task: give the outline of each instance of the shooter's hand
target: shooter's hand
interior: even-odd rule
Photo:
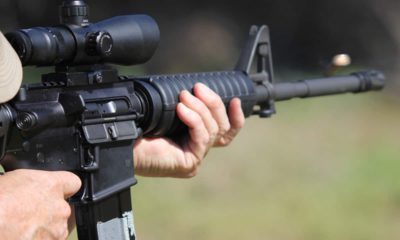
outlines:
[[[7,173],[0,177],[0,239],[24,239],[41,240],[45,239],[64,240],[69,236],[67,221],[71,213],[71,208],[65,199],[69,198],[78,191],[81,185],[80,179],[74,174],[67,172],[51,172],[32,170],[16,170]]]
[[[200,83],[195,85],[193,90],[194,96],[187,91],[183,91],[179,96],[180,100],[176,110],[178,116],[182,122],[188,126],[188,136],[179,144],[167,138],[142,139],[137,142],[134,148],[135,172],[139,175],[157,177],[168,177],[187,178],[195,176],[202,161],[211,147],[218,146],[226,146],[233,140],[243,126],[245,121],[244,115],[241,108],[241,104],[239,99],[234,99],[230,102],[228,114],[220,97],[206,86]]]

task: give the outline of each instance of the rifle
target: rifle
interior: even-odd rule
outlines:
[[[273,67],[269,32],[266,26],[253,26],[246,44],[234,71],[191,73],[170,75],[130,76],[120,76],[115,68],[107,64],[135,65],[148,61],[156,50],[159,40],[159,30],[157,24],[151,17],[144,15],[119,16],[91,24],[88,20],[88,7],[84,1],[64,0],[60,8],[61,25],[53,27],[38,27],[10,32],[6,36],[18,54],[24,66],[30,65],[43,66],[55,66],[55,72],[42,75],[41,83],[23,85],[15,98],[9,102],[0,106],[0,158],[6,170],[24,168],[46,170],[57,170],[71,171],[80,177],[83,184],[81,190],[70,199],[75,208],[78,235],[79,239],[92,240],[116,239],[123,240],[136,239],[131,202],[130,187],[136,184],[133,162],[133,144],[138,138],[166,136],[173,138],[185,132],[185,126],[180,122],[175,113],[179,93],[183,90],[191,90],[196,82],[204,83],[218,94],[226,105],[234,97],[240,98],[245,116],[257,115],[263,118],[271,117],[275,112],[275,102],[298,98],[304,98],[352,92],[357,93],[383,89],[384,75],[377,71],[358,72],[349,75],[289,82],[274,82]],[[257,73],[251,73],[253,62],[257,65]]]

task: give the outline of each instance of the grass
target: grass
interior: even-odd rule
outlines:
[[[139,184],[132,189],[133,202],[135,210],[136,227],[139,239],[151,240],[202,239],[212,240],[231,239],[317,240],[322,239],[360,240],[379,239],[394,240],[400,238],[400,147],[399,143],[400,127],[400,113],[398,103],[374,93],[363,95],[319,98],[314,100],[290,101],[277,104],[278,115],[270,119],[249,118],[242,132],[230,147],[212,150],[204,163],[198,176],[190,180],[139,178]]]

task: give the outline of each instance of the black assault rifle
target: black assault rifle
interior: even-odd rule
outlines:
[[[65,0],[60,8],[61,24],[54,27],[38,27],[19,30],[6,34],[24,65],[55,66],[55,72],[43,75],[41,84],[25,84],[13,100],[0,106],[0,158],[6,170],[22,168],[49,170],[64,170],[73,172],[80,176],[83,183],[81,190],[70,200],[75,206],[78,236],[82,240],[104,240],[108,239],[129,240],[135,239],[130,191],[130,187],[135,184],[132,147],[139,137],[176,136],[186,130],[175,114],[179,93],[185,89],[190,91],[197,82],[205,83],[220,96],[226,105],[234,97],[240,98],[245,116],[258,115],[264,118],[275,113],[275,102],[298,97],[303,98],[351,92],[356,93],[383,89],[384,74],[376,71],[358,72],[351,75],[290,82],[275,83],[273,79],[273,68],[269,33],[266,26],[252,27],[249,38],[234,71],[209,72],[135,77],[119,76],[117,70],[105,63],[128,65],[144,63],[151,58],[157,47],[159,39],[159,28],[151,17],[144,15],[119,16],[93,24],[88,22],[88,9],[84,1],[71,1]],[[257,73],[250,74],[253,59],[257,60]]]

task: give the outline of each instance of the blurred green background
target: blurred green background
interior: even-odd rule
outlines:
[[[400,155],[399,140],[400,128],[398,121],[400,114],[398,106],[376,94],[360,96],[333,97],[277,104],[279,115],[267,121],[255,118],[249,119],[241,134],[229,148],[214,150],[206,160],[198,177],[189,181],[140,178],[139,185],[132,190],[136,208],[136,221],[139,237],[146,239],[276,239],[284,240],[341,239],[357,240],[378,239],[400,239],[400,233]]]
[[[139,1],[129,0],[99,1],[89,0],[93,21],[128,13],[148,13],[159,22],[162,37],[159,49],[151,61],[143,66],[119,68],[123,74],[149,74],[230,69],[234,66],[251,24],[268,24],[270,28],[277,80],[286,81],[321,75],[326,69],[332,56],[338,53],[349,53],[353,59],[353,66],[340,72],[345,73],[366,68],[377,68],[384,71],[388,78],[386,91],[356,95],[352,94],[303,100],[294,100],[277,104],[278,114],[269,119],[249,118],[241,133],[229,147],[212,150],[204,162],[198,176],[190,180],[138,178],[139,182],[132,190],[138,238],[146,240],[161,239],[215,239],[334,240],[372,240],[381,239],[394,240],[400,238],[400,99],[399,95],[400,25],[400,2],[396,0],[341,0],[337,1],[319,0],[259,0],[248,2],[236,2],[221,0],[186,1],[182,0],[160,1]],[[29,1],[25,0],[0,0],[0,29],[6,31],[21,27],[57,24],[56,6],[62,1],[46,0]],[[26,71],[26,81],[38,81],[41,73],[49,70],[29,67]]]
[[[212,150],[205,161],[198,176],[189,180],[138,178],[139,182],[132,190],[136,227],[139,239],[154,240],[180,239],[207,240],[233,239],[316,240],[374,240],[378,239],[395,240],[400,238],[400,149],[399,142],[400,128],[399,121],[400,117],[399,104],[379,93],[360,95],[348,95],[286,102],[277,104],[278,115],[266,120],[253,117],[248,120],[244,129],[230,147]]]

